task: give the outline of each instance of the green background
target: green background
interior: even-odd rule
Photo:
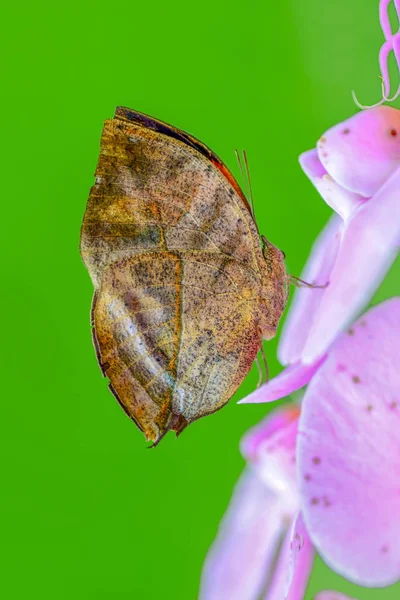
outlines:
[[[146,450],[145,439],[112,398],[95,360],[88,317],[93,288],[79,255],[79,230],[98,155],[102,124],[119,103],[155,116],[193,133],[214,149],[237,175],[233,148],[245,147],[249,157],[260,231],[286,252],[289,272],[299,275],[311,244],[330,212],[302,173],[297,162],[298,153],[313,146],[325,129],[356,112],[350,93],[354,88],[364,103],[380,100],[377,55],[382,39],[375,0],[249,2],[209,0],[199,2],[71,1],[67,3],[40,2],[10,2],[2,9],[0,42],[3,66],[1,102],[2,204],[2,401],[0,406],[1,494],[1,558],[0,597],[8,599],[195,599],[203,560],[244,462],[238,452],[239,437],[268,411],[265,406],[236,406],[235,399],[223,410],[191,426],[178,441],[171,435],[154,451]],[[362,590],[338,577],[318,559],[306,599],[322,588],[335,588],[363,599],[392,599],[400,597],[400,585],[384,591]],[[380,299],[396,292],[400,269],[395,266],[378,295]],[[275,340],[266,347],[272,376],[279,371]],[[237,400],[254,388],[257,377],[254,369],[236,395]]]

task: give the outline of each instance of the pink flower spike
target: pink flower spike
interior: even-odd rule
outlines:
[[[321,592],[315,596],[314,600],[357,600],[357,599],[350,597],[339,592],[331,591],[323,591]]]
[[[314,315],[316,314],[327,288],[311,288],[303,287],[297,289],[289,312],[285,321],[278,348],[278,357],[281,363],[285,365],[297,363],[301,358],[305,343],[310,331]],[[330,276],[340,245],[342,221],[338,216],[334,215],[322,231],[313,246],[307,264],[301,275],[302,280],[319,285],[329,284]]]
[[[329,346],[354,316],[371,298],[397,256],[400,243],[400,167],[382,187],[373,198],[366,202],[348,222],[343,233],[340,250],[330,276],[330,283],[325,292],[318,311],[314,318],[311,330],[304,348],[302,358],[304,363],[312,365],[318,357],[324,354]]]
[[[238,402],[238,404],[253,403],[265,403],[274,401],[287,396],[305,386],[309,382],[324,360],[324,356],[311,364],[305,365],[301,363],[297,363],[288,367],[282,371],[279,375],[260,387],[243,399]]]
[[[305,527],[301,514],[298,514],[288,532],[282,547],[278,563],[271,586],[268,589],[264,600],[303,600],[314,561],[315,552]]]
[[[400,297],[385,302],[372,309],[336,341],[323,364],[309,386],[303,399],[297,446],[298,478],[303,518],[312,541],[323,558],[334,570],[355,583],[369,587],[383,587],[400,580]]]

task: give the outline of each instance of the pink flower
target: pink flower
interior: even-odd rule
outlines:
[[[204,568],[201,600],[254,600],[263,592],[265,600],[301,600],[305,594],[315,549],[334,570],[350,580],[363,586],[382,587],[400,580],[400,297],[385,302],[372,309],[336,340],[305,392],[299,419],[295,407],[280,409],[247,434],[242,443],[242,452],[249,464],[238,485]],[[345,597],[323,591],[318,600]]]
[[[281,598],[284,590],[287,598],[299,600],[303,597],[312,565],[314,551],[304,527],[303,519],[299,514],[299,495],[296,482],[295,463],[295,449],[299,411],[298,407],[289,407],[275,412],[248,433],[242,441],[241,450],[248,464],[236,487],[228,510],[219,529],[218,536],[206,560],[202,580],[200,599],[205,600],[248,600],[257,599],[264,590],[268,590],[267,600],[277,600]],[[281,545],[280,557],[276,569],[272,568]]]
[[[318,369],[320,362],[337,336],[370,300],[398,254],[400,243],[400,111],[389,106],[381,106],[359,113],[329,130],[320,139],[317,149],[306,152],[299,158],[302,168],[325,200],[336,212],[318,238],[302,276],[307,281],[327,287],[320,289],[301,288],[297,291],[283,330],[278,351],[280,362],[291,367],[241,402],[266,402],[275,400],[293,391],[306,384]]]
[[[324,354],[337,335],[369,301],[397,256],[400,244],[400,110],[387,106],[380,106],[357,114],[346,121],[328,130],[319,141],[317,150],[311,150],[300,157],[301,166],[327,203],[340,215],[341,219],[332,219],[319,239],[303,276],[329,286],[322,290],[300,289],[281,339],[279,354],[282,364],[292,364],[300,360],[308,365]]]
[[[380,17],[385,40],[380,53],[380,64],[384,85],[383,100],[375,107],[354,116],[329,130],[319,141],[316,148],[300,156],[301,166],[323,198],[336,211],[315,244],[302,278],[322,287],[297,291],[278,349],[280,361],[288,367],[277,377],[241,402],[270,402],[285,396],[309,383],[304,395],[300,418],[294,406],[275,412],[246,435],[241,447],[248,465],[236,489],[204,568],[201,590],[201,600],[282,600],[300,600],[304,597],[316,550],[332,569],[356,583],[370,587],[383,587],[400,580],[400,297],[388,301],[371,310],[344,333],[346,327],[369,301],[396,257],[400,246],[400,110],[381,105],[391,91],[386,59],[392,50],[400,67],[400,32],[393,34],[388,17],[389,0],[380,0]],[[314,600],[353,600],[338,592],[323,591]],[[400,16],[400,0],[394,0],[395,9]]]
[[[352,581],[361,585],[375,587],[386,586],[400,579],[400,320],[400,297],[385,302],[372,309],[336,341],[327,357],[308,387],[303,400],[297,448],[298,482],[303,516],[313,543],[324,559],[333,569]]]

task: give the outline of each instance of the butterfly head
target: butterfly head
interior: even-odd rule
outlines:
[[[287,302],[288,291],[287,276],[284,262],[285,258],[284,252],[279,249],[270,242],[263,236],[261,236],[264,261],[262,291],[260,302],[260,310],[262,317],[260,321],[260,326],[263,339],[270,339],[275,336],[276,331],[279,321]]]

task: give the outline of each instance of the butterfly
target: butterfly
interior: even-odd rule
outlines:
[[[287,299],[287,280],[283,253],[259,234],[248,200],[230,171],[210,149],[193,136],[163,122],[127,108],[117,107],[114,118],[105,122],[100,145],[100,155],[81,230],[81,254],[95,287],[91,314],[93,338],[99,364],[112,392],[124,410],[148,439],[157,444],[167,431],[174,430],[178,434],[192,422],[221,408],[228,402],[249,371],[263,340],[273,338]]]

